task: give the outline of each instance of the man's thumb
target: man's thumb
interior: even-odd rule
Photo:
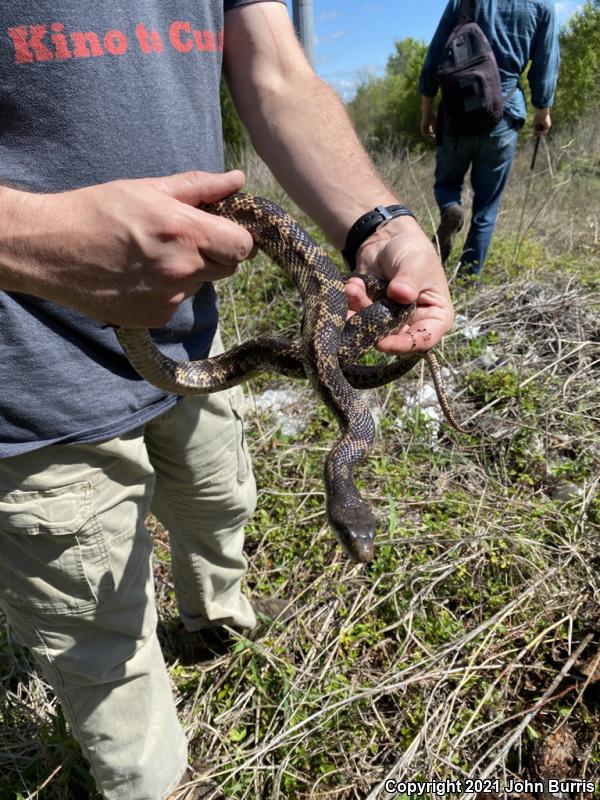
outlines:
[[[198,171],[191,171],[167,176],[158,180],[157,185],[160,190],[179,201],[194,206],[217,201],[229,195],[238,191],[243,187],[245,180],[244,174],[239,169],[224,173],[213,173]]]
[[[403,270],[401,274],[396,276],[388,285],[387,293],[389,298],[400,304],[411,304],[417,301],[419,294],[418,282],[413,274],[407,270]]]

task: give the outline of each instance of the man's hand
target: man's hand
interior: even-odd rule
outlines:
[[[426,113],[422,113],[420,128],[422,136],[429,139],[434,139],[436,135],[437,115],[431,110]]]
[[[404,304],[416,303],[416,309],[411,322],[400,333],[383,338],[378,342],[377,349],[392,354],[401,354],[413,351],[426,351],[435,346],[453,325],[454,313],[445,274],[434,247],[416,221],[408,217],[401,217],[392,221],[376,232],[363,244],[358,253],[358,272],[382,277],[389,281],[388,296],[399,303]],[[358,311],[370,304],[362,282],[358,279],[351,279],[345,287],[351,311]]]
[[[232,274],[238,264],[251,254],[254,244],[250,234],[235,223],[197,209],[199,204],[216,201],[240,189],[244,182],[243,173],[237,171],[223,174],[191,172],[160,178],[117,181],[58,194],[35,194],[6,189],[0,194],[5,223],[0,223],[0,285],[4,289],[32,294],[77,309],[102,322],[133,327],[158,327],[166,324],[183,299],[196,293],[204,281],[218,280]]]
[[[421,134],[426,138],[432,139],[436,137],[437,116],[433,109],[433,98],[422,96],[421,109],[421,121],[420,126]]]
[[[550,129],[552,123],[549,108],[545,108],[536,110],[533,121],[534,136],[541,137],[546,135]]]

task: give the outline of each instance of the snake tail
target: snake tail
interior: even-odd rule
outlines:
[[[450,406],[446,390],[441,373],[441,368],[436,356],[432,351],[425,352],[425,358],[429,368],[438,400],[445,416],[450,426],[459,432],[471,435],[473,432],[462,426],[456,418]]]

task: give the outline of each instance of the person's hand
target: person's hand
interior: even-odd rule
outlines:
[[[204,281],[218,280],[232,274],[238,264],[252,253],[255,243],[247,231],[231,221],[199,210],[196,206],[218,200],[240,189],[244,182],[243,173],[236,171],[223,174],[191,172],[158,178],[117,181],[62,193],[44,195],[13,191],[8,201],[13,223],[8,250],[18,267],[18,277],[2,288],[29,293],[77,309],[102,322],[131,327],[159,327],[166,324],[183,299],[196,293]]]
[[[436,135],[437,120],[437,116],[432,108],[422,109],[420,128],[422,136],[429,139],[434,139]]]
[[[538,109],[534,115],[533,124],[534,135],[537,137],[541,137],[546,135],[550,129],[552,125],[549,107],[544,109]]]
[[[421,133],[425,138],[432,139],[436,137],[437,121],[437,116],[434,110],[434,98],[423,95],[421,98],[421,120],[420,127]]]
[[[454,313],[444,270],[434,247],[416,221],[409,217],[401,217],[390,222],[367,239],[358,252],[357,271],[363,274],[371,274],[389,281],[388,292],[390,299],[402,304],[417,303],[411,322],[401,332],[381,339],[376,348],[383,352],[400,355],[412,351],[426,351],[435,346],[453,325]],[[355,313],[370,304],[362,280],[352,277],[345,286],[350,310]]]

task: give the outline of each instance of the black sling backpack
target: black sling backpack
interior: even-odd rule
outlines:
[[[494,53],[486,36],[474,19],[476,0],[462,0],[459,21],[446,42],[438,69],[442,98],[442,113],[448,132],[456,136],[481,134],[491,131],[502,118],[507,97],[503,96],[499,71]]]

